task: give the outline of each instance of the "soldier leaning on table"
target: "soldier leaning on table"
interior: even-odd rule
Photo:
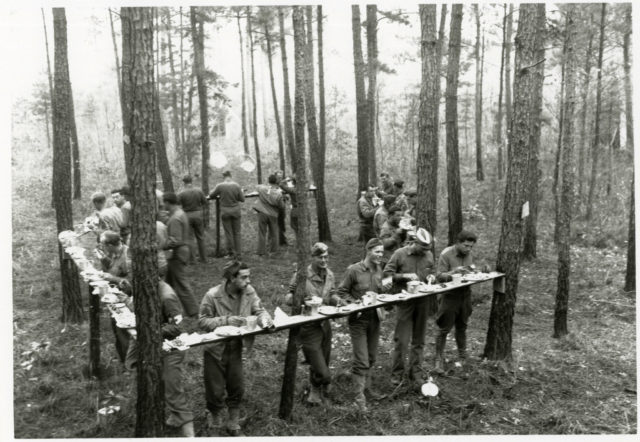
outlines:
[[[439,308],[436,314],[436,323],[439,328],[439,333],[436,338],[436,351],[435,372],[444,373],[444,350],[448,333],[455,326],[455,337],[460,360],[464,361],[467,355],[466,350],[466,331],[468,320],[472,312],[471,297],[471,288],[467,286],[438,295]],[[452,281],[452,275],[458,273],[462,274],[469,273],[473,264],[472,248],[477,243],[477,234],[463,229],[458,235],[456,244],[446,248],[441,252],[437,265],[437,279],[441,282]],[[483,271],[489,271],[488,266],[483,266]]]
[[[300,329],[300,338],[303,352],[310,365],[310,392],[307,398],[307,403],[315,405],[327,400],[331,379],[329,367],[332,333],[329,319],[304,325]],[[311,247],[311,263],[307,268],[305,291],[305,300],[315,297],[322,298],[323,305],[343,306],[344,302],[337,294],[335,288],[335,278],[333,273],[328,267],[328,247],[324,243],[318,242]],[[294,272],[289,287],[289,292],[286,297],[286,303],[290,304],[297,287],[297,272]]]
[[[409,368],[407,374],[409,381],[422,385],[421,367],[426,329],[426,325],[429,314],[429,302],[428,298],[424,298],[400,304],[397,307],[396,324],[394,334],[394,349],[392,355],[392,367],[391,380],[392,384],[397,385],[401,383],[405,372],[405,361],[410,340],[411,348],[409,355]],[[417,232],[414,242],[395,251],[391,258],[384,268],[384,277],[392,277],[394,284],[392,292],[399,293],[406,287],[406,283],[410,281],[433,281],[434,261],[432,250],[432,238],[426,229],[420,228]]]
[[[222,422],[222,414],[225,403],[228,408],[227,430],[231,436],[240,436],[239,408],[244,392],[242,357],[243,338],[235,338],[225,342],[209,344],[204,348],[204,375],[206,406],[210,413],[210,424],[215,427],[220,427]],[[273,327],[272,320],[268,312],[264,309],[256,292],[250,284],[250,270],[244,262],[232,261],[225,264],[222,283],[210,289],[204,296],[200,305],[199,326],[202,330],[210,332],[221,326],[232,326],[239,327],[246,324],[246,316],[257,315],[258,325],[263,328]]]
[[[183,364],[186,351],[173,350],[169,352],[163,352],[163,368],[162,377],[164,385],[165,402],[169,411],[169,416],[166,421],[167,426],[179,428],[185,437],[195,437],[193,422],[194,416],[189,407],[184,386],[184,369]],[[183,308],[175,292],[162,278],[166,267],[159,269],[158,291],[161,303],[162,335],[163,339],[174,339],[182,333],[183,315]],[[129,370],[134,370],[138,359],[137,340],[131,339],[125,361],[125,367]],[[124,303],[133,311],[134,309],[133,300],[130,296]]]
[[[366,311],[354,313],[348,317],[349,329],[353,350],[353,362],[352,369],[353,379],[356,386],[356,404],[363,413],[367,410],[365,392],[373,401],[381,397],[371,389],[371,370],[376,359],[378,347],[380,323],[377,309],[371,309]],[[368,241],[366,245],[366,255],[363,260],[348,267],[343,279],[338,288],[338,295],[347,302],[359,301],[368,291],[379,293],[388,287],[382,287],[382,270],[381,261],[384,249],[381,240],[374,238]]]

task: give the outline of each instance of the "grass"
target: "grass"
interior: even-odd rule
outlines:
[[[335,321],[331,368],[334,381],[334,407],[307,407],[302,402],[308,383],[308,365],[299,365],[296,380],[296,402],[291,422],[277,419],[287,333],[257,337],[252,353],[245,352],[244,432],[250,436],[465,434],[632,434],[637,432],[635,293],[624,293],[626,211],[624,183],[616,183],[615,198],[599,199],[592,231],[581,219],[575,222],[576,233],[588,232],[574,239],[572,250],[572,278],[568,337],[552,339],[554,301],[557,275],[557,255],[552,240],[551,200],[543,197],[537,260],[522,263],[513,334],[513,363],[508,365],[480,361],[491,303],[491,285],[480,283],[474,291],[474,310],[468,331],[471,359],[464,369],[453,369],[447,376],[435,378],[441,394],[430,401],[404,387],[394,391],[388,380],[394,318],[392,313],[382,325],[379,356],[374,373],[374,384],[390,397],[372,406],[368,415],[358,415],[353,404],[354,394],[349,375],[351,348],[345,319]],[[88,326],[59,323],[61,303],[54,212],[50,207],[50,158],[38,159],[13,150],[13,307],[14,431],[17,438],[131,437],[135,424],[135,374],[126,373],[118,361],[106,312],[102,317],[102,361],[110,375],[102,381],[88,380],[83,375],[88,358]],[[354,207],[353,164],[331,160],[327,168],[327,191],[333,240],[330,265],[339,280],[347,265],[361,258],[361,246],[356,242],[357,224]],[[478,260],[494,264],[500,230],[501,186],[490,174],[485,183],[475,183],[472,170],[462,166],[464,225],[481,233],[475,252]],[[243,214],[243,247],[254,285],[270,312],[275,308],[275,300],[285,292],[295,257],[294,248],[290,246],[275,258],[261,262],[253,252],[256,246],[256,221],[247,202]],[[186,385],[198,436],[217,435],[206,428],[201,349],[189,350],[186,359]],[[214,258],[210,264],[195,264],[187,269],[197,298],[219,282],[223,260]],[[111,189],[123,181],[120,172],[101,170],[87,160],[83,188],[86,196],[95,188]],[[439,200],[438,246],[440,251],[446,240],[446,193]],[[106,423],[97,422],[96,410],[106,404],[118,404],[122,408]],[[430,322],[424,363],[425,375],[432,366],[434,332]],[[90,210],[88,201],[73,201],[76,222]],[[447,346],[447,358],[454,359],[455,344],[451,336]],[[213,251],[213,227],[208,236],[209,249]],[[275,161],[269,156],[266,165],[275,169]],[[549,183],[545,181],[542,195],[549,194]],[[289,241],[293,242],[292,230],[287,230]]]

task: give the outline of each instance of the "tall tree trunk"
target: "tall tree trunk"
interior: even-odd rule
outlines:
[[[633,128],[633,116],[632,109],[633,97],[631,79],[631,74],[630,49],[632,26],[631,11],[631,4],[627,4],[625,7],[625,25],[626,29],[624,34],[623,45],[624,80],[625,102],[626,130],[626,149],[631,152],[633,152],[634,143]]]
[[[46,56],[47,64],[47,73],[49,88],[49,102],[51,105],[53,113],[53,106],[54,92],[52,74],[50,61],[48,39],[44,9],[41,8],[45,41]],[[48,149],[51,149],[51,143],[49,127],[49,117],[47,100],[45,98],[45,113],[47,141],[47,145]],[[52,199],[51,201],[52,207],[55,207],[56,181],[57,182],[55,174],[52,174]]]
[[[607,158],[606,187],[606,196],[610,197],[611,193],[613,173],[613,159],[614,153],[613,148],[615,141],[615,133],[618,128],[614,128],[613,121],[613,114],[614,110],[613,97],[610,97],[609,102],[608,122],[607,129],[608,129],[607,134],[611,134],[609,140],[607,140],[608,147]]]
[[[250,82],[253,74],[252,64],[250,58],[252,55],[252,51],[250,46],[250,42],[252,41],[250,29],[249,18],[247,14],[245,28],[245,33],[247,37],[244,42],[245,46],[244,48],[245,52],[245,63],[247,63],[248,68],[246,71],[247,79],[245,80],[247,84]],[[256,134],[254,130],[253,113],[251,109],[251,96],[248,92],[246,97],[247,103],[247,109],[249,109],[247,116],[247,124],[249,136],[255,138]],[[247,7],[245,7],[245,12],[247,11]]]
[[[516,46],[514,76],[514,103],[512,119],[509,123],[507,162],[508,166],[505,189],[501,234],[499,244],[496,267],[497,271],[505,273],[504,290],[494,290],[485,347],[483,356],[492,360],[510,360],[512,353],[512,340],[513,318],[517,293],[523,228],[522,207],[527,198],[528,192],[529,147],[534,129],[531,125],[532,113],[536,113],[536,95],[542,92],[535,90],[543,85],[539,80],[537,60],[541,50],[543,40],[540,14],[544,14],[544,4],[520,4],[518,26],[515,42]]]
[[[445,117],[446,121],[446,146],[447,168],[448,210],[448,244],[453,244],[458,233],[462,230],[463,224],[461,204],[461,190],[459,165],[457,97],[461,44],[462,4],[453,4],[452,9],[449,42],[449,50],[447,72]]]
[[[293,298],[293,314],[299,314],[301,302],[304,297],[304,289],[306,281],[306,270],[308,263],[308,252],[310,245],[309,223],[304,221],[309,219],[308,205],[305,151],[304,144],[304,127],[305,123],[304,114],[305,110],[304,90],[309,90],[305,86],[305,75],[304,71],[309,62],[305,58],[307,50],[305,42],[304,17],[302,7],[294,5],[293,12],[295,70],[295,132],[296,162],[293,170],[296,175],[296,188],[297,206],[301,221],[296,232],[297,284],[297,288]],[[280,419],[290,419],[294,401],[296,368],[297,364],[297,342],[300,328],[295,327],[290,329],[285,359],[285,365],[279,412]]]
[[[54,206],[56,214],[56,225],[58,233],[67,230],[73,230],[73,222],[71,198],[71,158],[70,135],[70,99],[71,85],[69,79],[67,43],[67,22],[64,8],[53,8],[54,36],[54,79],[52,124],[53,128],[53,175],[57,183],[55,188],[54,201]],[[63,251],[62,246],[58,242],[58,255],[60,264],[62,301],[61,322],[80,323],[84,321],[84,314],[78,277],[78,269],[69,256]]]
[[[417,200],[416,211],[417,225],[425,227],[430,233],[435,234],[437,225],[437,213],[438,131],[438,118],[439,100],[437,84],[440,80],[437,52],[436,25],[437,6],[433,4],[419,6],[421,25],[421,53],[422,73],[418,119],[419,129],[419,139],[417,159]]]
[[[136,420],[135,437],[158,437],[162,435],[164,422],[164,391],[162,379],[162,347],[160,297],[158,291],[158,271],[156,237],[156,197],[155,193],[156,171],[154,140],[157,135],[154,125],[156,92],[154,84],[153,21],[152,8],[121,8],[126,15],[130,33],[126,34],[130,40],[123,39],[123,53],[126,45],[132,57],[132,63],[123,64],[123,84],[129,84],[131,93],[123,96],[127,103],[130,131],[123,134],[130,140],[132,173],[129,179],[133,202],[131,228],[132,287],[135,294],[134,301],[138,347]]]
[[[184,81],[184,71],[185,67],[184,58],[184,35],[183,18],[182,7],[179,8],[180,26],[180,90],[180,123],[181,145],[184,151],[186,150],[185,125],[185,112]],[[186,165],[186,153],[183,151],[183,156]]]
[[[123,95],[122,86],[122,76],[116,40],[116,35],[113,23],[113,12],[109,7],[109,15],[111,34],[114,51],[115,59],[116,75],[118,87],[119,96],[120,102],[122,99],[122,93]]]
[[[512,119],[512,100],[511,93],[512,89],[511,76],[511,56],[512,46],[513,24],[514,6],[512,2],[509,6],[509,12],[507,16],[506,29],[505,56],[504,76],[505,110],[507,133],[507,140],[509,135],[508,132],[510,129],[510,123]],[[503,176],[505,172],[506,162],[503,162]]]
[[[602,3],[601,11],[600,30],[597,75],[596,97],[595,124],[594,136],[592,144],[591,165],[591,175],[589,183],[589,188],[587,200],[586,219],[591,221],[593,213],[593,205],[595,194],[596,181],[598,164],[600,133],[600,123],[602,100],[602,66],[604,47],[604,36],[606,17],[606,3]]]
[[[247,18],[247,38],[249,42],[250,52],[251,75],[252,93],[252,128],[256,160],[257,178],[258,183],[262,183],[262,171],[260,149],[258,140],[257,117],[256,85],[255,79],[254,56],[254,47],[252,31],[251,16],[251,6],[246,6]]]
[[[635,253],[635,203],[634,180],[632,177],[631,188],[629,221],[628,238],[627,257],[627,261],[624,290],[628,292],[636,289],[636,276]]]
[[[162,125],[160,104],[159,101],[158,91],[156,90],[154,114],[153,113],[154,129],[156,133],[155,140],[155,150],[157,157],[157,163],[163,184],[163,191],[174,192],[174,188],[172,178],[167,152],[165,139]]]
[[[133,93],[133,85],[129,76],[125,77],[124,72],[132,72],[134,69],[134,65],[132,41],[133,41],[131,36],[132,30],[131,16],[132,8],[121,7],[120,12],[121,28],[122,46],[122,63],[121,72],[122,88],[120,100],[121,104],[123,132],[123,146],[126,176],[131,179],[132,170],[131,161],[131,147],[129,134],[131,133],[132,109],[131,110],[132,103],[125,97],[131,97]]]
[[[81,175],[80,168],[79,147],[76,123],[75,120],[75,114],[72,89],[70,87],[69,92],[69,106],[70,130],[72,158],[73,163],[72,167],[73,171],[73,199],[81,199]]]
[[[292,114],[290,93],[289,86],[289,73],[286,47],[284,21],[284,14],[282,6],[278,6],[279,34],[279,39],[281,56],[281,60],[283,72],[283,81],[284,101],[283,105],[284,111],[284,130],[285,140],[289,157],[289,163],[291,166],[292,172],[297,162],[295,155],[296,154],[294,132],[292,122]]]
[[[498,180],[502,180],[504,167],[503,166],[503,162],[502,129],[502,123],[503,115],[502,110],[504,78],[505,65],[506,42],[507,4],[504,4],[503,31],[503,40],[501,52],[500,77],[498,103],[498,108],[496,116],[495,136],[494,136],[498,150],[497,153],[497,172]]]
[[[240,11],[238,10],[236,14],[239,39],[241,66],[241,82],[242,96],[241,127],[244,151],[244,155],[249,155],[249,147],[248,134],[246,124],[247,115],[246,106],[246,89],[244,59],[244,52],[242,34],[240,20]]]
[[[369,183],[369,170],[368,157],[369,153],[368,110],[364,80],[365,68],[362,51],[361,38],[361,30],[360,9],[359,5],[352,5],[352,33],[356,100],[357,143],[358,183],[358,189],[364,189]]]
[[[523,259],[534,259],[537,255],[537,229],[539,184],[541,175],[538,164],[539,159],[541,128],[542,95],[544,79],[545,46],[546,26],[546,17],[545,4],[539,3],[536,11],[537,31],[536,35],[541,41],[537,43],[538,50],[535,62],[537,66],[530,68],[535,72],[536,80],[533,91],[534,95],[533,106],[531,113],[531,130],[530,155],[528,173],[529,182],[528,187],[529,215],[525,221],[525,227],[523,253]]]
[[[554,317],[554,338],[560,338],[568,333],[567,325],[568,303],[570,288],[570,229],[573,206],[573,184],[575,176],[575,161],[574,157],[575,141],[575,125],[574,119],[576,99],[576,73],[578,69],[578,62],[576,50],[576,5],[570,4],[567,11],[566,48],[565,97],[563,101],[564,112],[562,166],[562,180],[558,234],[558,281]]]
[[[318,22],[317,26],[318,46],[318,73],[319,95],[319,137],[321,157],[321,172],[324,178],[326,155],[326,113],[325,94],[324,71],[323,38],[323,21],[324,19],[321,5],[317,5],[317,18]]]
[[[307,28],[307,40],[303,66],[304,72],[304,100],[309,146],[310,162],[312,175],[317,189],[316,194],[316,208],[318,224],[318,231],[319,241],[327,242],[331,240],[331,236],[326,205],[326,198],[324,186],[324,155],[318,137],[318,129],[316,119],[315,101],[314,94],[313,55],[312,37],[313,39],[312,19],[312,6],[306,6]]]
[[[582,111],[580,117],[580,140],[577,147],[578,151],[578,189],[577,200],[578,204],[577,209],[583,200],[583,195],[584,169],[586,152],[585,151],[585,147],[587,136],[586,124],[589,101],[588,99],[589,93],[591,62],[591,55],[593,39],[593,33],[589,27],[587,28],[588,38],[588,45],[585,55],[584,80],[582,90]],[[591,25],[591,17],[588,24]]]
[[[367,98],[368,112],[368,139],[369,143],[368,154],[369,161],[368,165],[369,179],[370,183],[376,183],[377,178],[376,161],[375,122],[376,124],[376,99],[378,60],[377,31],[377,5],[366,5],[366,11],[367,17],[366,21],[367,37],[367,62],[368,84]]]
[[[194,68],[196,76],[199,104],[200,119],[201,155],[201,182],[203,194],[208,195],[209,191],[209,181],[208,176],[209,168],[208,164],[210,155],[210,147],[209,124],[207,92],[207,86],[205,82],[205,76],[206,70],[204,60],[204,38],[203,19],[199,14],[198,8],[191,6],[190,11],[191,29],[192,33],[194,53]],[[208,227],[209,214],[208,205],[205,205],[205,227]]]
[[[481,55],[481,34],[480,13],[478,4],[473,4],[476,17],[476,38],[475,53],[476,69],[475,100],[475,131],[476,153],[476,179],[483,182],[484,178],[482,159],[482,78]]]
[[[560,94],[558,98],[559,116],[557,145],[555,159],[555,163],[552,187],[552,192],[554,200],[554,213],[555,217],[554,230],[554,243],[558,243],[558,231],[560,211],[560,195],[557,190],[559,185],[561,185],[562,172],[561,170],[562,164],[561,157],[562,159],[563,140],[564,112],[565,84],[566,62],[566,55],[565,51],[566,47],[566,34],[563,45],[561,67],[561,83]]]
[[[166,29],[170,71],[171,75],[171,95],[172,117],[171,119],[175,145],[174,148],[177,153],[182,151],[182,146],[180,142],[180,126],[179,119],[178,96],[175,65],[174,66],[174,60],[173,47],[171,35],[172,31],[171,14],[171,10],[166,7],[166,23],[167,29]]]
[[[274,109],[274,115],[276,124],[276,128],[278,140],[279,164],[280,170],[285,171],[285,154],[283,137],[276,92],[275,85],[272,56],[271,41],[271,36],[267,22],[265,20],[264,26],[265,38],[267,46],[267,56],[268,60],[270,84]]]

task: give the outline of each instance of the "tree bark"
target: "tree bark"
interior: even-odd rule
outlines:
[[[244,53],[242,34],[240,22],[240,11],[238,10],[236,14],[239,39],[241,66],[241,79],[242,99],[241,127],[244,151],[244,155],[249,155],[249,145],[247,129],[246,124],[247,115],[246,106],[246,84],[245,80]]]
[[[542,86],[537,71],[539,67],[535,66],[543,43],[540,13],[544,15],[544,4],[520,4],[519,10],[518,28],[515,39],[516,51],[515,56],[513,113],[508,132],[508,161],[501,230],[496,267],[497,271],[505,273],[504,291],[494,289],[486,342],[483,356],[492,360],[511,360],[513,319],[517,291],[523,229],[522,207],[527,198],[528,192],[529,147],[534,129],[531,125],[532,115],[536,113],[537,95],[542,92],[534,90]]]
[[[624,34],[623,43],[624,82],[625,98],[626,133],[626,149],[632,153],[634,150],[633,121],[633,97],[631,79],[630,45],[631,41],[632,24],[631,13],[631,4],[625,5],[625,23],[626,29]]]
[[[586,152],[585,151],[585,141],[587,138],[587,132],[586,125],[589,101],[588,99],[589,93],[591,62],[591,57],[593,38],[593,34],[591,31],[591,18],[590,18],[587,30],[588,38],[588,44],[585,55],[584,80],[582,90],[582,111],[580,117],[580,140],[577,147],[578,151],[578,190],[577,199],[579,205],[583,200],[583,195],[584,169]]]
[[[267,46],[267,56],[268,60],[270,84],[274,109],[274,115],[276,124],[276,128],[278,140],[279,164],[280,169],[284,174],[286,165],[285,158],[285,153],[283,136],[277,99],[274,76],[273,67],[271,43],[271,37],[268,24],[265,20],[264,26],[265,38]]]
[[[555,159],[555,163],[552,187],[552,192],[554,199],[554,213],[555,217],[554,230],[554,243],[557,244],[558,240],[559,212],[560,204],[560,195],[557,190],[559,185],[561,185],[562,173],[561,169],[562,165],[561,157],[562,158],[563,141],[564,111],[565,83],[566,61],[566,34],[563,46],[561,64],[561,83],[560,94],[558,100],[559,113],[558,132],[557,145]]]
[[[174,192],[174,189],[168,156],[167,155],[166,144],[162,124],[158,90],[156,90],[156,96],[154,97],[155,105],[153,116],[154,124],[154,129],[156,133],[156,143],[155,150],[157,157],[157,163],[163,184],[163,191]]]
[[[184,35],[183,18],[182,7],[179,8],[180,26],[180,95],[180,127],[181,145],[184,151],[187,149],[185,142],[185,110],[184,87],[184,71],[185,67],[184,62]],[[186,153],[187,152],[183,152],[183,157],[186,164]]]
[[[578,68],[578,64],[576,49],[576,8],[575,4],[569,4],[567,12],[566,49],[565,96],[563,102],[564,112],[562,166],[562,182],[560,202],[558,234],[558,279],[554,318],[554,338],[559,338],[568,334],[567,322],[568,304],[570,289],[570,230],[573,206],[573,187],[575,175],[575,161],[574,157],[575,143],[575,128],[574,119],[576,96],[576,72]]]
[[[125,78],[124,72],[132,72],[134,68],[133,64],[132,41],[131,33],[132,31],[132,26],[130,14],[133,9],[122,7],[120,11],[122,46],[122,65],[121,72],[122,87],[120,100],[121,105],[123,128],[124,137],[123,138],[123,146],[126,174],[128,179],[131,179],[132,170],[131,163],[131,147],[129,134],[131,133],[131,101],[124,98],[131,97],[133,93],[133,85],[129,77]]]
[[[537,44],[538,50],[535,63],[539,63],[533,69],[536,76],[536,82],[533,90],[534,96],[531,117],[531,130],[530,155],[528,173],[529,183],[528,187],[529,217],[526,218],[523,251],[523,258],[530,260],[537,256],[537,231],[539,182],[542,173],[539,169],[539,159],[541,128],[541,121],[540,117],[542,109],[544,76],[546,23],[546,13],[544,4],[537,4],[536,16],[537,28],[536,38],[542,40]]]
[[[47,75],[49,86],[49,102],[53,111],[53,106],[54,92],[52,74],[50,61],[48,39],[44,9],[41,8],[45,41],[46,56],[47,64]],[[51,149],[51,141],[49,127],[49,121],[48,106],[45,98],[45,111],[47,142],[48,149]],[[51,201],[52,207],[55,207],[56,182],[56,178],[55,174],[52,174],[52,197]]]
[[[368,85],[367,95],[368,117],[368,141],[369,143],[368,152],[369,164],[368,162],[369,182],[377,183],[375,130],[376,126],[376,99],[378,60],[377,31],[377,5],[366,5],[366,11],[367,17],[366,21],[367,45],[367,63]]]
[[[121,8],[128,18],[130,26],[129,40],[123,40],[123,53],[125,45],[131,51],[132,63],[123,64],[123,83],[131,86],[130,93],[124,96],[131,120],[127,127],[131,130],[123,134],[130,140],[132,173],[129,179],[133,202],[131,228],[132,289],[135,294],[134,303],[137,337],[139,352],[137,367],[137,393],[135,437],[158,437],[162,435],[164,422],[164,395],[162,377],[162,348],[160,298],[158,291],[158,271],[156,237],[156,197],[155,193],[156,171],[154,139],[157,135],[154,120],[156,89],[154,84],[153,17],[153,8]]]
[[[636,290],[636,275],[635,252],[635,203],[634,180],[632,177],[631,188],[629,222],[628,237],[627,256],[627,261],[624,290],[628,292]]]
[[[497,174],[498,180],[503,180],[503,158],[502,135],[502,123],[503,115],[502,111],[503,91],[504,82],[503,81],[505,68],[506,36],[507,8],[507,4],[504,4],[503,31],[503,40],[501,52],[500,77],[498,103],[498,108],[496,116],[496,120],[495,133],[494,137],[497,145]]]
[[[361,32],[360,9],[359,5],[352,5],[352,36],[354,65],[356,104],[357,140],[358,186],[359,190],[364,189],[369,183],[369,168],[368,157],[369,153],[368,110],[364,80],[365,68],[362,51],[361,38]]]
[[[419,139],[417,159],[417,193],[416,218],[418,226],[425,227],[430,233],[435,234],[437,225],[437,198],[438,146],[438,120],[439,100],[437,84],[440,80],[437,52],[436,23],[437,6],[433,4],[419,6],[421,25],[421,53],[422,73],[418,119],[419,129]]]
[[[196,76],[198,95],[199,101],[201,149],[202,155],[201,170],[202,190],[206,196],[209,192],[209,181],[208,176],[209,168],[208,164],[210,153],[209,118],[208,110],[207,87],[205,80],[205,76],[206,70],[204,62],[204,37],[203,20],[199,13],[198,8],[192,6],[190,9],[190,15],[194,52],[194,68]],[[208,205],[205,205],[205,227],[208,227],[209,212]]]
[[[69,93],[69,116],[70,120],[69,124],[70,130],[71,143],[73,178],[73,199],[81,199],[81,180],[79,147],[76,122],[75,121],[75,114],[72,90],[70,86]]]
[[[481,55],[481,36],[480,13],[478,4],[473,4],[476,17],[476,36],[475,55],[476,67],[475,102],[475,131],[476,153],[476,178],[479,182],[484,180],[484,176],[482,158],[482,78]]]
[[[120,103],[122,99],[123,90],[122,87],[122,78],[120,62],[118,54],[115,31],[113,23],[113,16],[112,18],[113,12],[109,7],[109,16],[111,33],[113,46],[114,50],[115,60],[116,73],[118,88]]]
[[[67,22],[64,8],[53,8],[54,36],[54,78],[52,123],[53,129],[53,176],[56,183],[54,197],[54,206],[56,214],[56,225],[58,233],[67,230],[73,230],[73,222],[71,198],[71,157],[70,134],[70,99],[71,87],[69,79],[67,40]],[[60,264],[62,301],[61,322],[80,323],[84,321],[84,314],[78,277],[78,269],[68,255],[63,251],[62,246],[58,242],[58,255]]]
[[[454,4],[452,8],[449,42],[449,51],[447,71],[446,98],[446,107],[445,111],[446,127],[447,186],[448,192],[448,244],[453,244],[458,233],[462,230],[463,224],[461,204],[461,192],[458,143],[458,125],[457,98],[461,43],[462,4]]]
[[[514,6],[512,2],[509,6],[509,11],[507,16],[506,27],[505,57],[504,76],[504,91],[505,95],[504,100],[507,133],[506,135],[508,139],[510,129],[509,125],[512,119],[512,93],[511,70],[511,57],[512,47],[513,25]],[[504,177],[506,165],[504,161],[502,173]]]
[[[318,59],[318,74],[319,96],[319,138],[321,157],[321,172],[324,181],[326,154],[326,113],[325,94],[324,71],[323,38],[323,21],[324,19],[321,5],[317,5],[317,13]],[[328,240],[331,240],[330,232],[328,232]]]
[[[602,3],[601,11],[600,30],[597,75],[596,97],[595,124],[594,136],[592,144],[591,165],[591,175],[589,183],[589,188],[587,200],[586,219],[590,221],[593,215],[593,202],[594,202],[599,152],[600,130],[600,121],[602,101],[602,67],[604,47],[604,36],[606,17],[606,3]]]
[[[172,31],[171,12],[169,8],[166,8],[166,22],[167,30],[166,28],[170,71],[171,75],[171,102],[172,110],[171,117],[175,148],[176,153],[181,152],[183,148],[180,141],[180,124],[179,119],[178,96],[176,76],[176,71],[174,61],[173,47],[171,35]]]
[[[293,11],[294,46],[295,64],[295,131],[296,161],[294,168],[296,176],[296,188],[297,206],[301,221],[296,232],[297,272],[296,280],[297,286],[293,299],[292,314],[299,314],[301,302],[304,297],[306,278],[306,270],[308,263],[308,252],[310,245],[309,223],[304,221],[309,218],[308,205],[305,151],[304,144],[304,129],[305,121],[304,116],[305,108],[304,98],[305,82],[305,70],[307,46],[305,42],[304,17],[302,7],[294,5]],[[280,418],[289,420],[293,409],[297,360],[297,338],[299,334],[299,328],[295,327],[290,330],[285,359],[285,366],[279,411]]]
[[[279,34],[279,39],[281,56],[281,60],[283,72],[283,81],[284,101],[283,105],[284,111],[284,128],[285,140],[289,157],[289,165],[290,163],[292,172],[297,162],[295,156],[296,152],[293,126],[292,121],[292,117],[291,100],[289,86],[289,75],[288,62],[286,48],[283,6],[278,6]]]
[[[256,160],[257,180],[259,184],[262,183],[262,171],[260,150],[258,138],[257,119],[256,83],[255,80],[254,55],[254,47],[252,31],[251,16],[251,6],[246,6],[247,18],[247,37],[249,42],[250,52],[251,73],[252,95],[252,122],[254,145]]]

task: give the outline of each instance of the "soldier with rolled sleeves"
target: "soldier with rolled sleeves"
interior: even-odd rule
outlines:
[[[371,309],[366,311],[354,313],[348,317],[349,329],[353,350],[352,374],[356,389],[356,404],[363,413],[367,408],[365,393],[371,399],[375,400],[381,398],[371,387],[371,370],[376,360],[379,340],[380,322],[377,309]],[[384,249],[381,240],[374,238],[368,241],[366,245],[366,255],[363,260],[348,267],[338,289],[339,296],[348,303],[359,300],[369,291],[379,293],[388,288],[382,285],[382,268],[381,261]]]
[[[246,317],[252,315],[257,316],[258,325],[263,328],[273,327],[273,322],[269,314],[264,308],[255,290],[250,284],[250,270],[245,263],[238,261],[230,261],[224,266],[222,283],[208,290],[200,303],[199,327],[206,332],[210,332],[221,326],[234,326],[239,327],[246,324]],[[222,426],[222,413],[226,403],[228,409],[227,430],[232,437],[241,435],[239,421],[239,409],[244,392],[242,356],[243,340],[239,337],[224,342],[209,344],[204,348],[204,375],[206,406],[211,414],[210,420],[213,426]]]
[[[436,323],[439,328],[439,332],[436,338],[436,351],[435,372],[444,373],[444,350],[448,333],[455,325],[455,337],[460,360],[466,360],[466,330],[469,318],[472,312],[471,297],[471,290],[469,286],[465,286],[446,293],[438,295],[439,306],[436,316]],[[477,241],[477,234],[463,229],[458,235],[456,244],[446,248],[441,252],[437,265],[437,279],[441,282],[451,281],[452,275],[457,273],[464,274],[473,271],[473,258],[471,251]],[[488,267],[484,266],[482,271],[488,271]]]

